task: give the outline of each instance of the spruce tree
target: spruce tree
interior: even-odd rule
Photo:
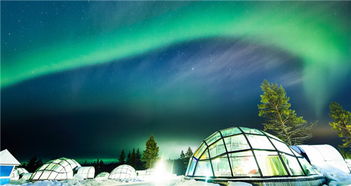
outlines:
[[[130,164],[132,167],[136,167],[136,153],[134,148],[133,148],[130,159]]]
[[[350,112],[346,110],[339,104],[335,102],[333,102],[329,105],[330,111],[329,116],[333,121],[328,124],[336,131],[338,136],[342,138],[343,144],[339,147],[350,149],[351,147],[351,112]]]
[[[138,148],[136,152],[136,167],[134,167],[138,170],[140,170],[144,169],[142,160],[141,159],[141,154],[139,148]]]
[[[279,87],[277,84],[271,83],[266,80],[261,84],[261,88],[263,92],[261,96],[261,104],[258,105],[259,113],[258,115],[264,119],[264,130],[271,132],[279,138],[284,141],[289,145],[295,145],[300,144],[304,141],[312,137],[311,135],[311,131],[313,124],[308,122],[304,120],[302,116],[297,116],[295,110],[291,109],[291,105],[289,102],[290,98],[286,94],[285,89],[280,85]]]
[[[124,164],[125,162],[125,158],[126,158],[124,150],[122,150],[120,154],[119,159],[118,159],[120,164]]]
[[[126,159],[126,162],[129,166],[131,163],[131,152],[129,151]]]
[[[151,168],[154,164],[158,158],[159,148],[153,136],[150,136],[146,143],[146,148],[144,152],[143,153],[143,161],[147,162],[146,163],[146,168]]]
[[[182,149],[180,156],[180,159],[185,159],[185,155]]]
[[[186,158],[191,158],[193,154],[193,153],[190,147],[189,146],[185,155]]]

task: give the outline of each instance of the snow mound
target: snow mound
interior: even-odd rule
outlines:
[[[339,169],[333,168],[335,167],[323,165],[324,166],[318,166],[314,165],[315,168],[321,173],[322,173],[324,177],[326,177],[329,186],[334,186],[347,185],[351,185],[351,174],[348,174],[344,172]]]

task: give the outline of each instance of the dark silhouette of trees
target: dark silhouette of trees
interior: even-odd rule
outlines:
[[[145,166],[142,160],[142,156],[139,149],[137,149],[135,157],[136,157],[135,168],[138,170],[145,169]]]
[[[182,149],[180,156],[180,159],[184,159],[186,157]]]
[[[187,151],[184,155],[184,151],[182,150],[178,159],[173,160],[173,172],[178,175],[184,175],[186,171],[188,164],[189,161],[193,154],[193,153],[190,147],[188,147]]]
[[[186,158],[188,158],[192,157],[193,153],[192,149],[191,149],[189,146],[185,155]]]
[[[40,167],[44,164],[43,163],[42,160],[37,158],[38,157],[32,157],[28,162],[28,163],[23,165],[24,168],[30,172],[34,172],[35,171]]]
[[[119,163],[124,164],[125,163],[126,155],[125,157],[125,152],[126,151],[122,150],[118,159],[119,161]]]

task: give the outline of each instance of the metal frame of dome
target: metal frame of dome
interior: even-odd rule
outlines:
[[[186,171],[186,177],[201,180],[220,180],[224,181],[228,180],[250,180],[254,179],[259,180],[266,180],[266,178],[270,178],[289,177],[289,179],[300,178],[307,180],[324,178],[317,172],[313,169],[306,159],[289,147],[280,139],[266,132],[260,130],[243,127],[233,127],[217,131],[204,140],[189,161],[188,167]],[[243,169],[249,167],[248,164],[241,166],[247,163],[251,163],[251,166],[257,166],[245,174],[238,173],[239,171],[235,172],[233,168]],[[217,163],[222,160],[227,166],[221,169],[227,171],[223,173],[217,170]],[[243,160],[239,158],[246,158],[245,163],[239,161]],[[197,170],[200,165],[200,171]],[[273,170],[272,174],[268,173]],[[205,171],[201,169],[207,169]]]

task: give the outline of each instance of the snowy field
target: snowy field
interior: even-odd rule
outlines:
[[[28,183],[12,182],[13,183],[6,185],[9,186],[19,185],[24,186],[72,186],[70,185],[77,186],[117,186],[121,185],[134,186],[217,186],[218,184],[207,183],[193,180],[184,180],[183,176],[179,176],[167,180],[157,181],[143,181],[131,183],[123,183],[113,180],[96,180],[92,179],[88,180],[78,180],[56,181],[39,181],[31,183],[29,181]],[[251,184],[241,184],[236,183],[231,185],[241,186],[245,186],[245,185],[249,186]]]
[[[183,176],[178,176],[171,178],[165,179],[161,179],[157,181],[141,181],[130,183],[124,183],[113,180],[97,180],[93,179],[83,180],[79,180],[75,179],[62,181],[48,181],[26,182],[12,182],[6,186],[13,186],[17,185],[26,186],[72,186],[70,185],[77,186],[118,186],[122,185],[133,186],[219,186],[218,184],[208,183],[199,181],[191,180],[185,180]],[[351,174],[346,174],[333,169],[319,169],[322,174],[327,178],[330,186],[351,186]],[[228,186],[251,186],[251,184],[242,182],[230,182]]]
[[[219,184],[208,183],[199,181],[191,180],[187,180],[182,176],[176,176],[173,174],[165,174],[163,171],[163,174],[152,175],[144,176],[138,176],[136,180],[140,181],[136,181],[127,183],[114,180],[110,179],[103,180],[89,179],[84,180],[75,178],[75,179],[66,180],[62,181],[38,181],[34,182],[20,181],[13,181],[6,186],[13,186],[17,185],[26,186],[71,186],[69,185],[78,186],[117,186],[121,185],[136,186],[213,186]],[[314,165],[312,166],[316,169],[326,178],[329,186],[351,186],[351,174],[343,172],[336,168],[326,164],[319,164],[318,166]],[[249,186],[252,184],[241,182],[230,182],[228,186]],[[350,159],[346,161],[350,164]]]

